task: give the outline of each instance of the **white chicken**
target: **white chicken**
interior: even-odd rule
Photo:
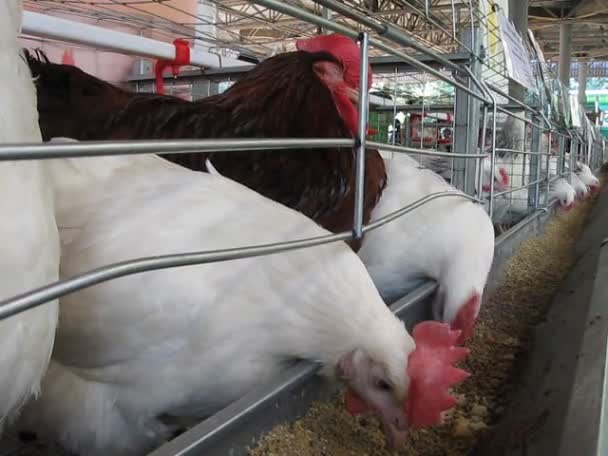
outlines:
[[[551,182],[550,190],[548,196],[549,203],[556,200],[558,201],[560,206],[565,210],[568,211],[574,207],[575,200],[576,196],[576,192],[572,186],[568,183],[566,179],[560,177]]]
[[[427,168],[443,178],[449,184],[451,184],[452,172],[454,165],[454,159],[449,157],[441,156],[423,155],[410,152],[409,156],[413,159],[418,162],[421,167]],[[509,176],[504,166],[495,165],[495,171],[493,180],[495,191],[498,192],[506,190],[509,185]],[[482,194],[487,195],[490,190],[490,184],[492,181],[491,171],[492,167],[490,158],[487,157],[481,160],[482,166]]]
[[[588,195],[589,191],[586,185],[576,172],[570,172],[571,181],[571,185],[574,189],[576,193],[577,198],[581,199],[585,199]]]
[[[3,215],[3,221],[0,225],[1,253],[0,258],[0,299],[5,299],[57,280],[59,273],[59,240],[54,214],[52,192],[42,163],[33,161],[11,162],[1,161],[0,166],[0,211]],[[58,314],[57,301],[13,316],[0,322],[0,431],[15,419],[24,403],[39,391],[40,382],[47,368],[52,349]],[[21,28],[22,8],[21,0],[0,1],[0,95],[0,142],[10,143],[31,142],[41,142],[36,103],[36,93],[29,68],[20,54],[17,38]]]
[[[452,324],[454,328],[462,330],[463,340],[471,335],[475,319],[478,313],[485,285],[493,259],[494,247],[494,233],[491,221],[481,205],[476,204],[462,196],[453,196],[434,199],[392,222],[366,234],[359,255],[383,297],[388,303],[396,300],[424,280],[430,278],[436,280],[439,286],[433,307],[435,318]],[[458,195],[462,195],[431,170],[420,168],[416,160],[401,154],[395,154],[393,158],[386,161],[387,185],[379,202],[372,213],[372,220],[382,217],[422,198],[438,192],[453,191]]]
[[[371,408],[379,415],[393,444],[402,440],[407,425],[432,425],[439,422],[441,411],[455,405],[446,388],[467,376],[450,365],[467,354],[465,349],[452,347],[459,333],[438,322],[425,322],[414,328],[414,339],[381,299],[362,263],[344,242],[241,260],[146,272],[97,285],[62,298],[56,346],[40,399],[26,406],[21,428],[61,442],[67,449],[86,456],[139,455],[163,442],[174,430],[170,421],[207,417],[243,395],[255,385],[272,379],[292,358],[322,362],[324,375],[341,378],[350,388],[346,404],[353,414]],[[255,245],[331,234],[301,214],[265,198],[239,184],[214,174],[192,172],[152,155],[53,161],[52,166],[57,193],[58,219],[62,241],[62,276],[67,277],[102,265],[138,257]]]
[[[594,175],[588,165],[581,162],[577,162],[577,168],[576,173],[581,181],[587,186],[590,191],[594,193],[599,191],[600,187],[600,182],[598,178]]]

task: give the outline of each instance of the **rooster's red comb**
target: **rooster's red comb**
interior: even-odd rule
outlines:
[[[470,374],[453,366],[468,355],[469,349],[454,346],[460,335],[460,331],[450,329],[448,324],[432,321],[426,321],[418,324],[414,329],[413,336],[416,346],[415,350],[409,355],[407,371],[410,380],[410,384],[406,406],[406,411],[410,425],[414,427],[429,427],[442,423],[442,413],[457,404],[456,399],[449,394],[449,388],[466,379]]]
[[[346,82],[352,87],[358,89],[360,77],[359,71],[360,59],[360,51],[355,41],[341,34],[334,33],[334,34],[316,36],[311,38],[296,40],[296,48],[301,51],[312,52],[328,52],[341,62],[344,69],[344,77]],[[368,87],[372,87],[372,70],[370,64],[369,68]]]

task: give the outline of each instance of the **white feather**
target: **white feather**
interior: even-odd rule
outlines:
[[[577,173],[571,171],[570,175],[571,179],[571,184],[575,191],[578,198],[584,198],[588,195],[588,190],[586,185],[581,179]]]
[[[206,159],[205,163],[208,173],[213,174],[211,175],[221,176],[221,175],[218,170],[214,167],[209,159]]]
[[[33,161],[9,162],[2,161],[0,166],[0,212],[3,218],[0,228],[0,299],[5,299],[57,280],[59,265],[59,241],[53,210],[53,195],[47,180],[44,163]],[[58,312],[57,301],[52,302],[0,321],[0,430],[14,419],[25,402],[39,391],[41,379],[46,371],[53,344]],[[39,129],[35,87],[28,67],[20,53],[17,39],[21,24],[22,8],[21,1],[9,0],[0,3],[0,142],[13,143],[26,142],[30,143],[41,142],[41,134]]]
[[[366,234],[359,254],[384,299],[391,302],[403,295],[425,278],[435,279],[439,284],[439,296],[443,297],[437,308],[438,317],[450,322],[473,291],[482,294],[493,258],[494,246],[494,236],[492,224],[482,207],[462,196],[437,198],[392,222]],[[377,219],[433,193],[449,191],[456,191],[439,176],[427,169],[421,169],[414,159],[397,153],[392,160],[386,161],[387,173],[387,186],[379,202],[372,213],[372,220]]]
[[[51,369],[44,383],[42,399],[26,408],[22,426],[59,441],[71,451],[89,456],[142,454],[163,442],[174,429],[157,417],[164,414],[174,417],[200,419],[221,409],[256,385],[275,376],[289,359],[299,358],[322,361],[327,375],[332,375],[339,357],[359,347],[388,368],[396,384],[407,385],[404,366],[414,343],[401,323],[387,309],[360,260],[343,242],[290,252],[234,261],[154,271],[117,279],[65,297],[61,303],[61,320]],[[261,196],[239,184],[219,176],[192,172],[154,156],[134,156],[54,161],[53,176],[57,189],[59,225],[70,227],[62,252],[62,276],[67,277],[105,264],[138,257],[270,243],[329,234],[301,214]]]
[[[555,200],[559,201],[559,204],[564,207],[570,206],[574,201],[576,197],[576,192],[574,188],[563,178],[556,178],[552,183],[550,191],[548,196],[550,201]]]

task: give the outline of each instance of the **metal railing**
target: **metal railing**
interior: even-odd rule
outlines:
[[[275,0],[254,0],[259,4],[356,39],[360,42],[360,96],[358,104],[359,116],[358,122],[360,134],[356,140],[340,138],[336,139],[314,138],[301,139],[285,138],[260,139],[208,140],[101,141],[63,144],[0,144],[0,161],[68,158],[133,154],[152,154],[206,152],[226,152],[244,150],[276,150],[294,148],[315,149],[337,147],[354,147],[356,155],[356,184],[352,231],[293,241],[238,248],[141,258],[105,266],[31,291],[0,302],[0,320],[30,308],[89,286],[123,276],[158,269],[230,260],[260,255],[266,255],[333,242],[361,238],[365,232],[375,229],[435,199],[456,196],[478,202],[485,201],[479,196],[473,196],[456,190],[432,194],[367,225],[363,225],[363,185],[365,173],[365,148],[369,147],[399,153],[411,153],[478,161],[489,156],[491,162],[491,169],[488,213],[492,216],[495,199],[539,184],[544,181],[551,182],[547,165],[545,177],[541,178],[538,170],[529,183],[499,192],[494,189],[496,153],[507,149],[496,149],[497,113],[501,112],[537,129],[569,138],[571,146],[579,144],[570,132],[560,133],[559,126],[553,125],[541,111],[514,98],[497,87],[478,78],[468,67],[456,64],[418,43],[395,28],[365,17],[332,0],[318,0],[319,3],[374,30],[384,37],[402,45],[409,46],[435,59],[443,65],[468,78],[469,86],[451,78],[408,55],[394,49],[380,41],[369,38],[368,33],[360,33],[295,6]],[[488,108],[491,109],[491,144],[488,153],[443,152],[367,141],[365,136],[367,121],[368,56],[370,45],[401,59],[414,67],[450,84],[467,95],[482,102],[483,122],[481,126],[482,148],[486,137]],[[508,99],[527,113],[543,121],[544,125],[514,113],[498,104],[493,93]],[[539,157],[550,157],[550,152],[511,150],[515,153]],[[481,186],[481,166],[478,162],[476,177],[477,185]],[[570,169],[574,169],[576,154],[570,153]],[[538,194],[534,206],[538,207]]]

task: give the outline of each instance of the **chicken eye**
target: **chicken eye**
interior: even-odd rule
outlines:
[[[392,390],[392,386],[389,383],[382,379],[376,379],[375,381],[375,385],[379,390],[386,391],[390,391]]]

